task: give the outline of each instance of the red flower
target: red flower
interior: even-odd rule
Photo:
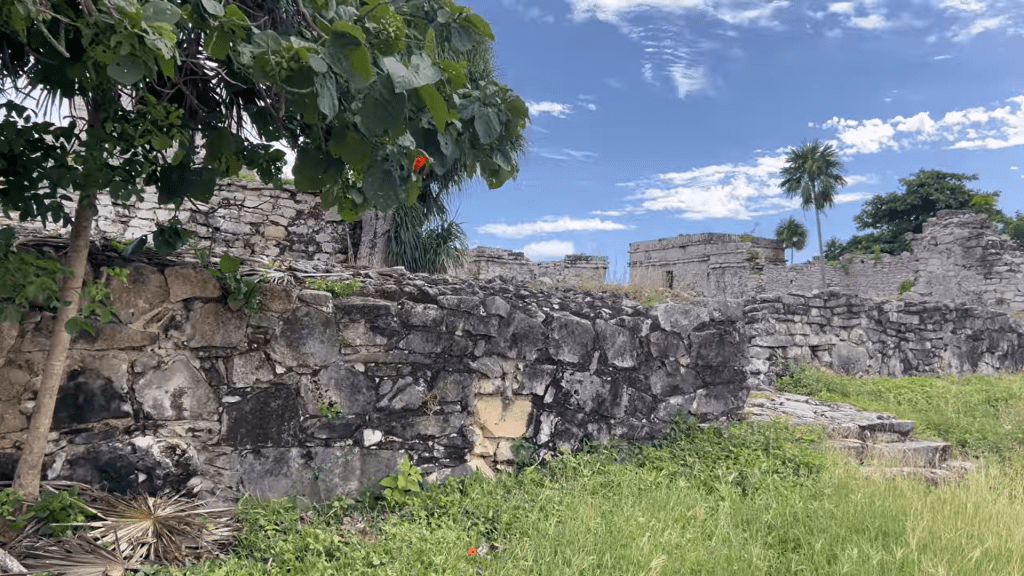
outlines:
[[[424,167],[427,163],[428,159],[426,156],[418,156],[414,162],[413,169],[414,171],[418,171]]]
[[[467,552],[469,556],[473,556],[476,555],[477,551],[477,548],[475,547],[470,547]]]

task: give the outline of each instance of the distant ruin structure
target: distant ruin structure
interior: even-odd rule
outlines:
[[[477,247],[468,251],[464,266],[452,274],[457,277],[484,280],[496,278],[505,278],[528,282],[545,279],[562,284],[578,284],[582,282],[604,283],[609,261],[606,256],[579,254],[570,254],[558,261],[534,263],[527,259],[524,253],[504,249],[488,247]]]

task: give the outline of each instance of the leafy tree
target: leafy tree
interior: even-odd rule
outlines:
[[[1024,248],[1024,213],[1017,211],[1013,219],[1007,218],[1003,227],[1002,232],[1018,242]]]
[[[798,148],[791,148],[786,155],[786,164],[782,170],[783,179],[780,186],[789,198],[799,197],[802,210],[814,207],[820,255],[824,253],[820,220],[820,212],[827,208],[834,206],[836,191],[847,183],[841,173],[843,166],[838,157],[838,153],[832,145],[813,140],[805,143]],[[827,287],[825,272],[825,262],[823,258],[819,261],[822,289]]]
[[[883,252],[896,255],[911,250],[907,233],[921,233],[925,222],[944,209],[975,211],[988,217],[998,224],[1004,224],[1008,219],[996,206],[1000,192],[979,192],[968,187],[967,183],[976,180],[978,176],[932,170],[920,170],[910,177],[898,180],[905,190],[873,197],[866,202],[861,211],[854,218],[858,230],[872,230],[873,232],[852,237],[847,245],[854,252],[871,252],[876,244]]]
[[[844,255],[848,253],[847,246],[837,237],[834,236],[826,242],[823,254],[825,261],[837,261]]]
[[[780,222],[775,231],[776,240],[782,242],[785,250],[787,248],[791,250],[791,265],[795,257],[795,250],[801,250],[805,247],[808,233],[806,226],[793,217],[789,218]]]
[[[75,102],[75,113],[62,125],[36,119],[25,107],[10,101],[0,107],[0,206],[8,215],[72,225],[68,264],[72,271],[59,296],[71,305],[59,309],[29,431],[13,487],[28,496],[37,496],[46,440],[71,338],[66,328],[78,309],[97,195],[108,192],[115,203],[129,203],[142,195],[145,186],[155,186],[160,204],[209,201],[218,179],[237,175],[243,167],[254,170],[264,182],[280,184],[284,153],[271,143],[279,142],[297,151],[293,179],[297,190],[320,194],[323,206],[352,221],[371,208],[387,211],[417,199],[423,178],[411,169],[416,157],[429,155],[433,172],[442,175],[458,165],[479,173],[493,189],[517,174],[516,160],[505,155],[507,142],[520,136],[529,116],[524,101],[497,82],[470,81],[465,61],[446,59],[442,46],[465,52],[493,35],[486,20],[449,0],[337,0],[326,2],[235,0],[125,0],[97,3],[92,0],[0,0],[0,92],[41,94],[43,109],[57,101]],[[160,251],[170,252],[187,240],[181,228],[166,226],[151,235]],[[139,251],[149,239],[145,236],[128,247],[129,254]],[[75,201],[73,216],[62,202]]]

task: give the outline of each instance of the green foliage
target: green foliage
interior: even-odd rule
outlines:
[[[746,233],[739,235],[740,240],[744,242],[751,242],[754,238],[752,234]]]
[[[13,228],[0,229],[0,322],[20,322],[23,314],[29,307],[36,306],[55,309],[68,305],[61,297],[60,288],[64,278],[71,277],[72,270],[53,258],[32,252],[19,252],[13,250]]]
[[[827,261],[837,261],[844,255],[848,253],[847,249],[843,242],[836,237],[832,237],[826,242],[824,250],[824,256]]]
[[[12,517],[20,503],[23,501],[23,496],[16,491],[10,488],[0,490],[0,519],[7,519]]]
[[[912,291],[914,287],[914,283],[913,280],[905,280],[900,283],[898,290],[898,294],[902,295],[903,294]]]
[[[1024,248],[1024,212],[1017,211],[1013,219],[1007,218],[1004,223],[1001,232],[1013,239]]]
[[[882,262],[881,250],[880,246],[876,244],[874,247],[874,251],[872,255],[872,259],[876,264]]]
[[[220,280],[228,293],[227,304],[232,311],[243,310],[250,314],[254,314],[260,311],[261,307],[260,290],[260,284],[265,283],[265,277],[254,279],[242,276],[240,272],[240,259],[230,256],[222,256],[216,269],[210,269],[211,274]]]
[[[866,201],[862,209],[854,218],[858,230],[873,230],[868,233],[854,236],[847,243],[849,252],[870,253],[876,244],[880,247],[881,252],[896,255],[909,251],[911,247],[907,233],[922,233],[924,223],[942,210],[969,210],[985,215],[999,225],[1009,220],[995,207],[1000,192],[985,193],[969,188],[967,183],[977,180],[977,176],[933,170],[919,170],[915,175],[898,180],[905,190],[875,196]]]
[[[412,463],[406,455],[399,466],[399,471],[382,479],[379,484],[384,487],[383,496],[386,503],[390,506],[403,506],[410,503],[422,493],[421,483],[423,479],[421,470]]]
[[[801,250],[805,247],[808,233],[806,226],[793,217],[789,217],[779,223],[775,231],[775,238],[783,244],[784,249],[791,249],[791,265],[795,256],[795,250]]]
[[[317,403],[318,412],[324,417],[329,420],[334,420],[338,418],[342,415],[340,408],[332,403],[324,402],[321,401]]]
[[[81,314],[68,319],[64,327],[68,333],[74,335],[83,330],[95,335],[94,325],[87,320],[92,317],[105,324],[111,321],[116,311],[112,304],[112,295],[106,278],[110,276],[126,285],[128,270],[120,267],[103,268],[103,277],[84,286],[81,297]]]
[[[12,527],[19,530],[27,520],[40,519],[47,523],[40,531],[41,535],[65,536],[74,530],[75,526],[68,524],[80,524],[95,516],[86,507],[84,502],[78,495],[78,488],[73,488],[69,490],[45,493],[30,507],[26,514],[18,517],[16,522]]]
[[[361,289],[361,281],[357,279],[341,282],[333,280],[318,278],[308,278],[305,283],[307,287],[311,289],[330,293],[335,298],[344,298],[353,295]]]
[[[514,440],[511,445],[511,449],[515,459],[517,470],[522,470],[540,463],[540,455],[539,448],[535,441],[525,436]]]

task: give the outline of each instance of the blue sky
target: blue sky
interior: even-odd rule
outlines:
[[[806,223],[814,238],[814,216],[800,210],[777,189],[778,175],[786,149],[812,138],[834,142],[841,152],[848,184],[823,220],[824,236],[846,239],[856,232],[852,218],[868,197],[902,189],[897,181],[923,168],[978,174],[974,189],[1002,192],[1000,207],[1009,214],[1024,210],[1024,5],[1020,0],[858,0],[852,2],[713,0],[461,0],[492,23],[502,80],[526,100],[531,108],[530,151],[522,161],[519,179],[491,192],[479,181],[459,195],[455,208],[472,244],[522,250],[533,260],[555,259],[571,252],[609,256],[611,279],[624,279],[630,242],[700,232],[750,233],[771,237],[778,222],[792,214]],[[817,254],[816,241],[797,254],[797,263]]]

